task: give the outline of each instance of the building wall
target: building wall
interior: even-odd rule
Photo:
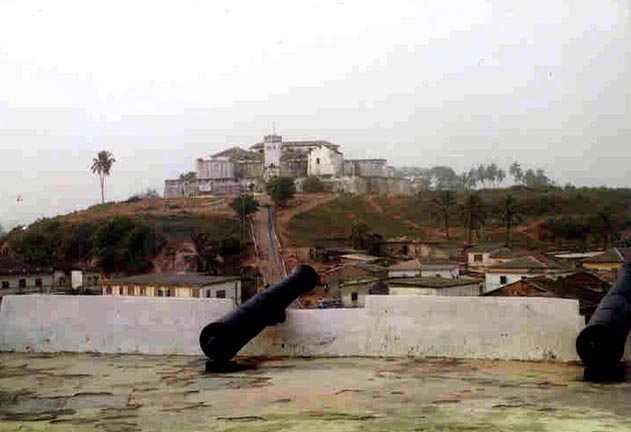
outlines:
[[[218,292],[223,291],[225,295],[224,298],[240,304],[242,299],[241,284],[240,280],[234,280],[212,285],[200,287],[184,287],[166,286],[114,284],[102,287],[102,294],[106,296],[130,296],[153,297],[201,298],[218,298]]]
[[[415,190],[412,183],[403,178],[357,177],[344,176],[336,179],[332,182],[332,190],[335,192],[342,192],[360,195],[372,194],[379,195],[387,195],[394,196],[401,195],[408,196],[414,194]]]
[[[269,135],[264,137],[264,168],[266,173],[270,171],[271,175],[278,175],[281,163],[282,145],[282,137],[275,135]]]
[[[22,289],[31,290],[39,290],[37,284],[37,280],[40,279],[42,288],[47,292],[53,285],[53,274],[29,275],[5,275],[7,276],[0,275],[0,296],[5,289],[5,293],[10,290],[20,290],[20,281],[23,280],[25,285]],[[7,283],[9,287],[6,287]]]
[[[457,278],[460,274],[458,266],[450,269],[440,268],[435,269],[429,268],[422,268],[421,273],[421,277],[438,277],[450,279]]]
[[[445,288],[417,287],[412,287],[389,285],[389,291],[391,295],[410,295],[433,296],[478,296],[483,293],[483,284],[479,283],[473,283],[475,284],[457,286]]]
[[[239,353],[248,356],[399,356],[560,361],[577,361],[575,342],[584,321],[578,311],[578,301],[552,298],[404,296],[368,296],[363,309],[287,310],[287,322],[266,329]],[[0,312],[0,351],[41,352],[76,351],[83,352],[202,355],[199,345],[199,333],[208,323],[218,319],[233,309],[232,302],[215,299],[175,299],[99,296],[61,296],[29,295],[4,297]]]
[[[310,176],[337,176],[341,173],[342,160],[342,156],[337,152],[326,146],[322,145],[315,148],[308,154],[308,158],[307,174]]]
[[[373,177],[387,177],[387,161],[380,159],[367,159],[361,160],[348,160],[344,161],[344,174],[350,176]]]
[[[422,270],[418,269],[416,270],[389,270],[388,273],[388,277],[392,278],[405,277],[416,277],[420,276]]]
[[[206,159],[198,158],[196,162],[196,178],[199,180],[209,179],[213,180],[224,179],[235,179],[235,164],[227,158],[212,158]]]
[[[541,274],[531,274],[527,275],[523,274],[517,274],[505,273],[507,274],[485,273],[485,292],[488,292],[503,286],[513,283],[522,279],[522,277],[532,277],[541,276]],[[507,278],[505,283],[501,283],[501,279],[503,276]]]

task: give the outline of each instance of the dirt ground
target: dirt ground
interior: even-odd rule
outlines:
[[[628,406],[631,395],[631,383],[595,384],[582,381],[581,367],[561,364],[489,361],[342,358],[334,359],[242,359],[250,368],[233,373],[209,374],[204,372],[204,359],[196,357],[161,357],[126,355],[66,354],[55,355],[0,353],[0,431],[131,431],[148,430],[191,431],[198,430],[231,431],[601,431],[631,430],[631,415]]]

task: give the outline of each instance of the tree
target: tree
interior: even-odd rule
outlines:
[[[518,212],[518,207],[516,202],[513,197],[509,193],[505,198],[502,203],[501,214],[504,225],[506,229],[506,238],[505,243],[507,247],[511,247],[511,230],[514,224],[518,222],[520,219]]]
[[[235,213],[236,217],[240,220],[241,228],[241,241],[245,241],[245,224],[247,219],[252,215],[257,212],[259,208],[259,204],[252,194],[244,194],[237,198],[232,201],[231,206]]]
[[[475,232],[478,240],[480,239],[480,229],[486,221],[486,212],[483,202],[478,194],[479,193],[469,193],[466,198],[465,202],[462,209],[464,224],[467,231],[467,238],[470,243],[472,240],[472,233]]]
[[[380,234],[371,232],[369,226],[361,220],[353,223],[350,237],[352,248],[358,249],[367,250],[369,254],[380,256],[380,248],[383,238]]]
[[[518,162],[514,162],[509,168],[509,173],[514,179],[517,184],[522,184],[523,182],[523,171],[520,164]]]
[[[109,176],[112,166],[116,161],[113,156],[109,151],[103,150],[98,153],[96,158],[93,159],[93,163],[91,169],[91,171],[99,176],[102,201],[102,205],[105,202],[104,197],[105,177]]]
[[[454,170],[450,167],[444,166],[435,166],[430,170],[432,178],[436,179],[436,186],[438,189],[453,188],[457,183],[458,177]]]
[[[456,201],[454,195],[452,191],[442,191],[439,196],[435,198],[431,201],[433,209],[432,214],[433,217],[442,221],[444,224],[446,239],[450,241],[450,235],[449,231],[450,223],[450,219],[452,212],[453,207],[456,205]]]
[[[266,186],[266,190],[267,194],[271,197],[275,204],[282,207],[286,204],[288,200],[292,198],[295,193],[295,185],[293,179],[286,177],[274,177],[267,182]]]
[[[303,184],[303,191],[306,193],[318,193],[325,192],[325,186],[323,182],[319,178],[315,176],[310,176],[306,178]]]
[[[612,216],[612,211],[609,206],[605,206],[598,210],[594,216],[594,219],[592,223],[598,233],[602,236],[603,243],[603,247],[606,251],[609,247],[611,238],[615,232],[615,223]]]

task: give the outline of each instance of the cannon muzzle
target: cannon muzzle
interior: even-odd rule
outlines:
[[[576,341],[577,352],[586,367],[599,371],[605,371],[617,366],[623,355],[628,333],[631,328],[631,264],[626,262],[623,266],[617,281],[601,301],[585,328],[580,333]]]
[[[243,346],[260,333],[267,326],[285,322],[285,309],[299,296],[312,290],[318,283],[318,274],[311,266],[301,265],[296,268],[288,278],[256,295],[220,319],[207,325],[200,333],[200,346],[205,355],[210,359],[216,362],[226,362],[233,358]]]

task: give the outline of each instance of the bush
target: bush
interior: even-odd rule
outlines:
[[[325,192],[325,186],[323,182],[319,178],[315,176],[311,176],[306,178],[303,184],[303,191],[306,193],[320,193]]]
[[[293,197],[295,193],[295,185],[293,179],[286,177],[276,177],[267,182],[266,186],[266,190],[269,196],[271,197],[275,204],[282,207],[287,203],[287,201]]]

